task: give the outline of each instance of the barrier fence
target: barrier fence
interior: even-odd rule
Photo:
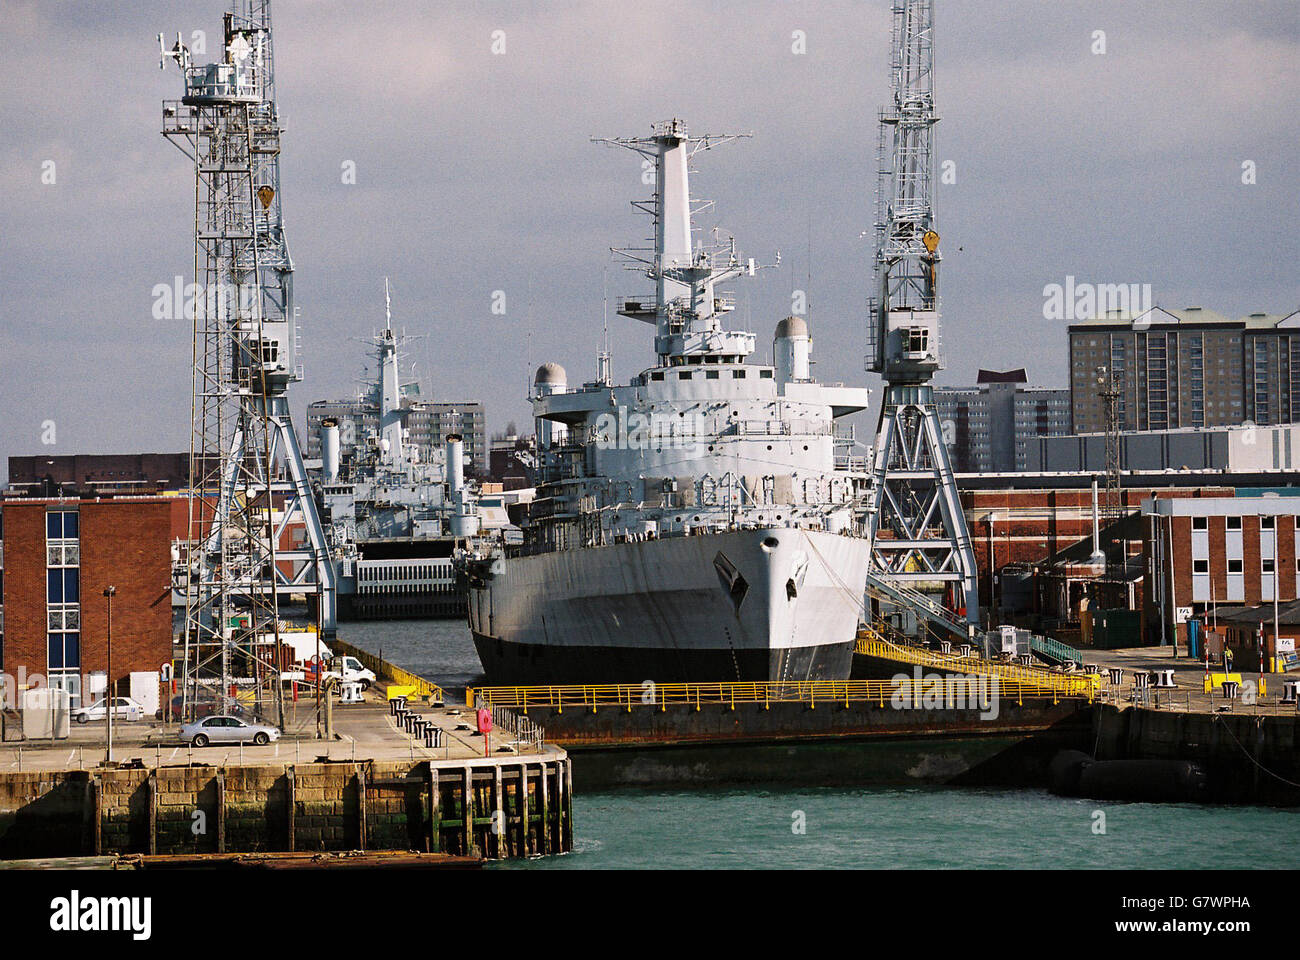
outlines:
[[[555,710],[617,708],[627,712],[648,707],[665,710],[670,706],[688,706],[698,710],[707,704],[734,707],[738,704],[757,704],[766,708],[775,703],[799,702],[810,707],[873,703],[880,707],[926,707],[931,698],[957,699],[973,690],[982,699],[986,691],[1004,700],[1050,700],[1053,704],[1066,699],[1092,699],[1093,687],[1089,682],[1067,685],[1035,679],[1008,678],[987,672],[958,677],[925,677],[918,683],[909,677],[902,680],[828,680],[793,682],[738,682],[481,687],[466,690],[470,707],[506,708],[526,713],[531,709]]]

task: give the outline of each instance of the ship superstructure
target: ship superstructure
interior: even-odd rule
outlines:
[[[470,624],[490,683],[521,683],[713,680],[789,680],[848,676],[869,553],[864,512],[869,480],[867,459],[854,456],[851,431],[837,431],[836,421],[868,407],[867,389],[817,383],[811,374],[811,340],[805,319],[791,316],[776,324],[771,365],[755,362],[756,335],[723,324],[736,301],[720,286],[757,273],[755,261],[737,255],[735,240],[697,237],[689,188],[690,157],[733,137],[691,137],[681,119],[657,124],[649,137],[597,141],[631,149],[654,165],[655,197],[633,204],[654,218],[654,248],[618,251],[654,283],[654,294],[620,299],[619,314],[653,325],[655,363],[625,385],[612,384],[604,354],[597,379],[571,389],[562,366],[548,362],[536,372],[533,398],[541,482],[521,519],[522,544],[469,562]]]
[[[478,535],[483,527],[500,528],[505,522],[504,508],[481,507],[466,476],[462,436],[452,433],[441,448],[421,454],[405,424],[411,408],[403,401],[414,392],[402,380],[400,358],[405,338],[392,325],[391,298],[385,282],[385,327],[369,339],[376,374],[367,391],[376,425],[363,436],[348,437],[349,456],[342,457],[341,432],[358,430],[355,421],[322,420],[320,485],[331,548],[339,566],[340,616],[347,619],[465,615],[465,595],[457,585],[451,557],[455,549]]]

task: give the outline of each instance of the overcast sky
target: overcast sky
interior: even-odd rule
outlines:
[[[531,367],[553,358],[578,382],[594,375],[606,271],[610,297],[645,291],[646,281],[611,264],[608,248],[644,237],[647,224],[627,204],[644,195],[637,156],[589,144],[589,137],[645,134],[653,121],[682,116],[694,133],[754,133],[748,139],[698,156],[695,194],[717,201],[700,224],[735,236],[744,255],[782,265],[738,285],[734,325],[755,330],[764,353],[795,289],[807,290],[820,379],[879,386],[862,368],[875,178],[876,112],[887,96],[889,0],[712,0],[346,3],[275,0],[277,82],[284,129],[281,189],[303,323],[306,380],[292,388],[293,404],[351,395],[365,358],[359,338],[383,322],[383,276],[391,277],[395,320],[416,335],[412,359],[436,399],[484,401],[492,431],[529,420],[525,391]],[[1026,367],[1033,382],[1065,386],[1065,322],[1043,320],[1043,286],[1054,282],[1149,283],[1160,306],[1199,305],[1231,315],[1300,308],[1297,118],[1300,113],[1300,4],[1279,2],[1068,0],[1050,3],[938,0],[936,18],[937,158],[955,162],[956,182],[937,187],[937,227],[942,236],[944,383],[971,383],[978,368]],[[176,67],[159,72],[156,33],[206,31],[208,60],[217,58],[222,2],[0,2],[0,454],[169,451],[188,448],[190,333],[187,322],[152,319],[153,287],[192,272],[193,167],[160,133],[162,99],[181,95]],[[611,316],[615,378],[624,379],[652,362],[651,327]],[[495,290],[506,292],[506,316],[490,312]],[[491,52],[495,30],[505,31],[505,53]],[[44,422],[54,421],[56,443],[42,444]],[[356,184],[342,183],[345,162],[355,163]],[[1242,183],[1244,162],[1253,161],[1256,183]],[[792,52],[800,30],[807,52]]]

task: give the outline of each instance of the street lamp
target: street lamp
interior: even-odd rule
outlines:
[[[113,689],[111,659],[111,615],[112,599],[116,592],[116,586],[110,585],[103,589],[103,595],[107,601],[106,686],[105,694],[106,714],[106,766],[112,762],[113,698]]]

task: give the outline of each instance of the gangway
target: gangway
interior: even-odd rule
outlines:
[[[925,620],[957,638],[963,643],[971,643],[973,631],[965,618],[947,609],[926,595],[903,584],[876,570],[869,570],[866,579],[866,593],[872,598],[893,603],[912,612],[919,618]]]

